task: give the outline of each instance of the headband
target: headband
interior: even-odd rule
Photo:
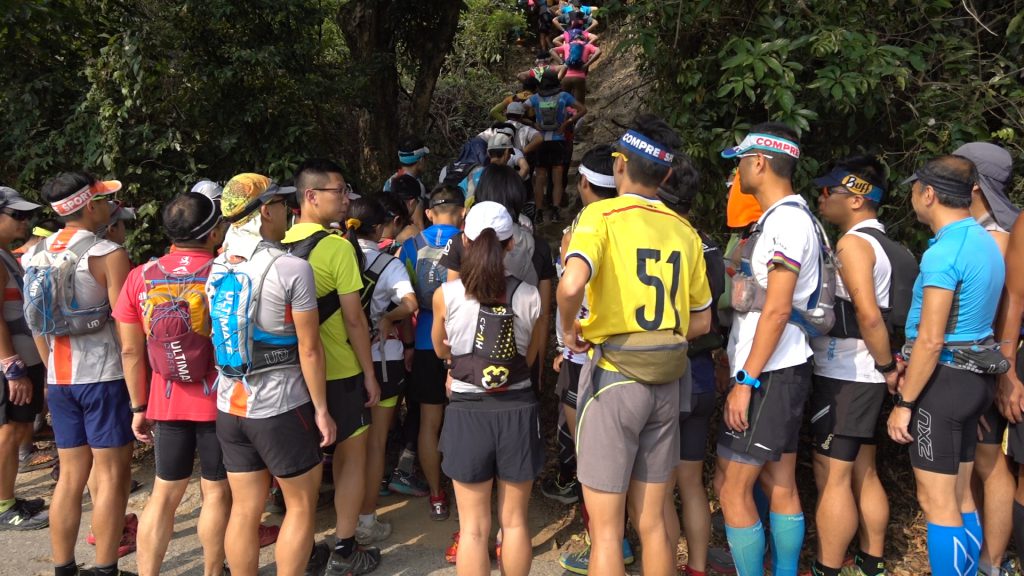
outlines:
[[[835,187],[843,187],[854,195],[861,196],[878,203],[882,202],[885,192],[884,190],[859,176],[841,168],[837,168],[828,174],[814,180],[815,184],[821,186],[830,188]]]
[[[596,186],[613,189],[616,188],[614,177],[611,175],[600,174],[592,170],[581,164],[578,168],[578,172],[587,179],[587,181]]]
[[[73,194],[65,198],[51,203],[50,206],[59,216],[68,216],[80,210],[96,196],[113,194],[121,188],[120,182],[114,181],[98,181],[83,187]]]
[[[40,226],[36,226],[31,231],[32,235],[37,236],[43,238],[47,238],[53,235],[55,233]]]
[[[662,145],[652,140],[648,140],[644,135],[632,130],[628,130],[621,138],[619,143],[627,149],[643,158],[658,164],[670,167],[674,158],[674,154],[668,150]]]
[[[414,164],[431,152],[426,146],[424,146],[413,151],[408,152],[399,150],[398,155],[400,163],[407,165]]]
[[[928,164],[915,171],[911,177],[904,181],[904,184],[911,183],[916,180],[921,180],[923,184],[930,186],[937,192],[955,196],[970,196],[973,190],[974,182],[965,182],[958,179],[935,173]]]
[[[772,135],[760,133],[749,133],[738,146],[732,147],[722,151],[721,156],[724,158],[734,158],[750,150],[755,149],[776,152],[787,155],[796,159],[800,159],[800,149],[797,144],[787,139]]]

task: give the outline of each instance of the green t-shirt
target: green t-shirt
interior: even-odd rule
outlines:
[[[322,239],[311,252],[308,260],[314,272],[317,298],[333,293],[340,295],[360,292],[363,285],[355,250],[350,241],[333,234]],[[326,379],[330,381],[351,377],[363,372],[349,341],[346,326],[343,319],[343,311],[340,309],[320,325],[320,332],[326,360]],[[316,223],[298,223],[288,230],[283,241],[286,245],[300,241],[325,228]]]

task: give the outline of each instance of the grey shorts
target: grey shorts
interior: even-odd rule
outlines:
[[[598,368],[593,357],[583,368],[579,382],[576,449],[578,465],[577,477],[584,486],[605,492],[625,493],[631,480],[649,483],[663,483],[670,479],[679,461],[679,403],[682,384],[645,385],[631,380],[619,373]],[[689,386],[684,386],[689,399]]]

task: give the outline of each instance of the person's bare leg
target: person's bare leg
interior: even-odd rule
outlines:
[[[337,445],[333,460],[333,472],[335,489],[336,533],[339,540],[354,536],[358,520],[359,509],[362,505],[366,479],[367,435],[372,431],[372,427],[356,436],[347,438]]]
[[[682,507],[683,526],[687,542],[687,565],[699,571],[705,571],[711,534],[711,518],[707,494],[703,480],[703,461],[681,461],[676,470],[676,476]],[[666,496],[666,502],[675,510],[670,488]],[[678,534],[675,539],[670,539],[673,551],[678,543]],[[678,516],[674,515],[678,526]]]
[[[151,494],[139,519],[137,538],[137,568],[140,576],[150,576],[159,574],[173,530],[175,513],[187,488],[189,480],[166,481],[156,477],[154,481]],[[206,511],[205,501],[202,511]]]
[[[92,477],[94,489],[91,493],[93,504],[92,526],[96,541],[95,564],[99,566],[114,564],[118,559],[118,549],[123,531],[131,478],[131,468],[132,444],[121,447],[92,449],[93,458]]]
[[[317,499],[322,476],[322,464],[317,464],[314,468],[298,476],[278,479],[285,500],[286,512],[275,548],[275,558],[278,576],[303,576],[314,544],[314,529]],[[357,484],[362,487],[362,475],[360,470]],[[361,499],[355,499],[353,504],[357,507]],[[341,491],[341,485],[336,483],[336,490]],[[230,564],[233,574],[234,565]],[[365,450],[365,444],[360,449]]]
[[[532,562],[532,547],[529,526],[527,519],[529,503],[533,481],[514,483],[498,480],[497,503],[501,529],[502,554],[500,563],[502,575],[510,576],[528,576]]]
[[[19,447],[24,441],[26,434],[31,435],[32,423],[9,422],[0,427],[0,500],[10,500],[15,498],[15,486],[19,463]]]
[[[533,183],[534,199],[538,215],[540,215],[545,203],[545,198],[547,190],[548,176],[549,167],[537,166],[534,170],[534,179]]]
[[[675,547],[670,545],[664,519],[664,502],[668,497],[671,482],[657,483],[650,483],[631,481],[627,500],[632,524],[639,534],[643,553],[642,574],[647,575],[675,575]],[[616,543],[619,553],[620,568],[622,565],[621,545],[622,539],[620,530],[620,536]]]
[[[202,495],[202,506],[197,527],[198,537],[203,548],[204,558],[204,576],[219,576],[223,574],[225,555],[225,535],[232,504],[231,492],[227,480],[215,481],[201,479]]]
[[[439,438],[443,415],[444,406],[440,404],[420,404],[420,431],[418,441],[418,454],[422,470],[429,487],[431,497],[437,497],[441,492],[441,458],[438,448]]]
[[[228,481],[232,496],[231,510],[225,534],[225,554],[233,576],[257,576],[259,556],[258,528],[265,506],[265,502],[270,485],[270,473],[265,469],[260,471],[239,473],[228,472]],[[286,524],[292,514],[292,509],[288,508],[285,517]],[[285,536],[283,527],[278,539],[278,547]],[[308,560],[310,546],[305,553]],[[322,466],[317,466],[315,470],[320,470]],[[286,499],[286,507],[290,504]]]
[[[58,449],[58,456],[61,470],[50,505],[50,533],[52,556],[55,565],[63,565],[75,559],[75,547],[81,520],[83,491],[87,483],[92,466],[92,451],[87,445],[73,448]]]
[[[395,411],[395,407],[382,407],[378,405],[371,408],[371,426],[365,434],[367,437],[366,446],[365,484],[361,507],[359,513],[363,515],[373,514],[376,510],[379,497],[379,489],[381,480],[384,475],[387,438]]]
[[[672,496],[674,489],[677,486],[683,462],[681,461],[677,467],[673,478],[668,490],[668,497],[665,498],[664,509],[664,514],[667,537],[674,551],[678,546],[679,540],[682,534],[680,520],[680,512],[676,507],[674,499]]]
[[[490,574],[490,560],[487,551],[491,525],[491,490],[493,479],[483,482],[470,484],[453,481],[456,500],[459,512],[459,543],[456,555],[456,572],[458,576],[477,576]]]
[[[975,455],[975,476],[981,480],[983,489],[981,516],[984,537],[981,552],[981,563],[997,568],[1001,564],[1012,533],[1012,503],[1016,486],[1008,464],[1008,458],[1002,453],[1000,444],[987,444],[977,443]]]
[[[560,208],[565,186],[565,166],[560,164],[560,165],[551,167],[553,181],[552,202],[553,207]]]
[[[622,551],[622,541],[624,537],[624,529],[627,494],[606,492],[593,489],[583,485],[583,493],[590,520],[589,530],[591,542],[591,548],[589,564],[589,573],[598,576],[621,576],[625,575]],[[644,562],[645,568],[648,562],[645,552]],[[663,510],[659,506],[658,513],[663,515]]]
[[[817,526],[829,529],[818,529],[818,560],[822,565],[832,568],[842,568],[849,545],[856,533],[859,525],[856,504],[852,487],[853,462],[847,462],[816,453],[813,455],[815,479],[819,487],[819,496],[815,516]]]
[[[885,535],[889,520],[889,505],[886,493],[877,473],[876,462],[877,447],[873,445],[862,445],[854,464],[853,483],[854,496],[857,502],[860,523],[858,541],[860,549],[868,554],[881,558],[884,554]]]
[[[726,525],[738,528],[753,526],[760,521],[756,505],[753,498],[753,487],[761,472],[762,467],[733,461],[719,457],[717,461],[717,467],[715,483]]]

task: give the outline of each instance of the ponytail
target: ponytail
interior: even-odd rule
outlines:
[[[365,256],[358,241],[359,230],[363,225],[357,218],[349,218],[345,223],[345,232],[344,237],[353,245],[360,274],[365,270]]]
[[[510,239],[503,242],[498,240],[496,232],[490,228],[485,228],[475,240],[468,240],[463,259],[460,276],[465,288],[466,295],[475,299],[482,305],[497,305],[505,303],[506,290],[504,256]]]

